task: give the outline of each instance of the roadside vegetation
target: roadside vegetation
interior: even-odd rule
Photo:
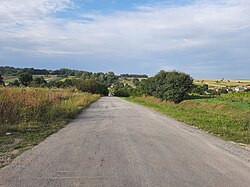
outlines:
[[[226,140],[230,140],[241,143],[250,144],[250,91],[250,81],[246,80],[241,80],[235,81],[222,79],[220,80],[195,80],[189,75],[185,73],[176,71],[161,71],[156,75],[150,78],[146,75],[130,74],[122,74],[119,76],[113,72],[101,73],[103,72],[95,73],[85,71],[73,70],[63,68],[58,70],[50,70],[26,68],[0,67],[0,84],[6,87],[0,94],[13,95],[7,99],[0,95],[0,101],[6,105],[1,105],[3,112],[0,121],[2,125],[0,129],[7,139],[5,140],[1,139],[1,142],[6,141],[14,142],[19,139],[15,138],[16,128],[29,133],[37,130],[41,134],[43,133],[48,134],[55,128],[50,128],[48,124],[57,124],[52,119],[61,119],[54,114],[64,114],[68,117],[63,120],[74,117],[76,107],[79,103],[79,99],[73,100],[85,92],[91,94],[108,95],[122,97],[126,97],[127,100],[149,107],[186,123],[200,128],[221,137]],[[73,108],[72,113],[68,113],[62,108],[57,112],[57,106],[67,102],[76,104]],[[63,95],[54,98],[56,102],[48,100],[52,97],[45,94]],[[35,107],[23,107],[22,103],[31,103]],[[49,130],[40,130],[39,127],[47,126],[43,124],[47,124]],[[37,94],[37,98],[32,96],[36,92],[42,92],[44,96]],[[32,100],[22,100],[26,96]],[[40,113],[47,115],[44,118]],[[4,93],[9,89],[9,93]],[[93,95],[88,95],[88,97],[93,97]],[[11,133],[7,137],[6,133]],[[67,111],[70,111],[65,105]],[[41,103],[36,105],[35,103]],[[26,128],[28,124],[29,128]],[[2,150],[7,148],[1,148]]]
[[[87,93],[82,92],[75,88],[65,89],[32,88],[0,88],[0,167],[5,165],[11,161],[16,156],[25,150],[37,144],[53,133],[65,126],[67,122],[75,117],[84,108],[93,102],[99,99],[100,95]]]
[[[172,117],[178,120],[197,127],[222,138],[225,140],[229,140],[234,141],[239,143],[250,144],[250,91],[245,93],[235,93],[223,94],[219,96],[210,97],[202,96],[191,97],[191,99],[187,99],[177,104],[172,102],[159,99],[152,96],[141,96],[129,97],[125,99],[127,100],[145,106],[167,115]]]
[[[246,85],[242,91],[243,92],[234,92],[233,90],[221,88],[219,89],[209,89],[210,86],[206,84],[195,84],[190,76],[184,73],[175,71],[161,71],[156,75],[144,80],[133,79],[134,84],[136,87],[134,88],[128,85],[123,86],[123,85],[114,88],[114,95],[117,96],[126,97],[125,99],[145,106],[151,108],[176,119],[197,127],[220,137],[224,139],[246,144],[250,144],[250,93],[248,88]],[[220,83],[225,82],[225,80],[221,80]]]

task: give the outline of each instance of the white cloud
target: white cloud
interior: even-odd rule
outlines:
[[[72,6],[72,2],[69,0],[21,0],[23,1],[15,0],[1,0],[0,3],[0,22],[1,26],[16,26],[16,24],[28,24],[33,21],[35,21],[38,19],[42,19],[52,13],[54,13],[58,11],[61,11]]]
[[[184,64],[191,66],[201,66],[205,62],[204,68],[211,63],[211,67],[215,67],[212,62],[216,61],[222,63],[237,63],[231,60],[238,59],[239,63],[247,63],[250,56],[248,53],[250,45],[250,2],[245,0],[197,1],[189,5],[181,6],[149,6],[139,7],[134,11],[118,11],[108,15],[101,14],[81,13],[80,18],[75,19],[59,18],[52,14],[67,9],[73,6],[72,0],[36,0],[32,1],[28,0],[23,0],[21,4],[18,0],[2,0],[0,6],[0,36],[1,48],[19,53],[34,53],[41,56],[46,55],[63,56],[77,55],[83,58],[100,58],[113,60],[114,58],[118,58],[124,61],[131,59],[146,61],[150,60],[162,67],[180,67]],[[165,63],[170,63],[165,65],[162,59],[165,59]],[[86,21],[87,17],[91,21]]]

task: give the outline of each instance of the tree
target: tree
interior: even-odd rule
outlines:
[[[108,92],[108,87],[104,84],[95,80],[91,79],[84,80],[80,80],[74,79],[72,82],[73,86],[76,86],[77,89],[80,90],[84,92],[86,92],[94,94],[100,94],[106,96],[108,95],[109,91]]]
[[[106,84],[108,87],[112,85],[112,84],[117,82],[118,78],[114,73],[115,72],[109,72],[105,74],[106,78]]]
[[[33,78],[31,74],[27,73],[23,73],[18,76],[18,77],[20,84],[25,85],[23,86],[28,86],[33,80]]]
[[[121,97],[129,97],[130,96],[129,92],[127,88],[120,88],[114,91],[114,96]]]
[[[203,86],[197,85],[193,85],[192,92],[192,93],[196,94],[203,95],[205,94]]]
[[[154,80],[156,90],[155,91],[154,96],[164,100],[169,100],[174,102],[177,103],[181,102],[188,94],[191,90],[193,85],[193,80],[190,76],[190,75],[180,72],[175,71],[171,71],[167,72],[162,70],[155,77],[155,82]]]
[[[123,97],[128,97],[132,94],[132,90],[133,90],[131,86],[128,85],[120,87],[117,85],[114,90],[114,96]]]
[[[73,81],[70,79],[66,79],[63,83],[63,87],[72,87],[73,85]]]
[[[5,86],[2,75],[0,73],[0,85],[3,84],[1,85]]]
[[[35,86],[39,86],[43,84],[46,84],[47,83],[45,79],[43,78],[45,77],[36,77],[33,81],[33,82]]]
[[[20,85],[19,81],[17,80],[15,80],[11,83],[9,84],[12,86],[14,86],[19,87]]]
[[[208,91],[209,87],[208,84],[203,84],[203,87],[204,91]]]
[[[140,84],[140,80],[138,78],[134,78],[133,80],[133,84],[136,86],[138,86]]]
[[[141,89],[144,94],[154,96],[163,100],[168,100],[177,103],[181,102],[188,94],[191,90],[193,86],[193,80],[190,76],[190,75],[180,72],[174,71],[164,71],[162,70],[155,76],[148,79],[144,81],[142,81],[140,89]]]
[[[202,84],[204,85],[193,85],[192,89],[192,93],[198,94],[201,95],[206,95],[204,94],[208,91],[208,87],[209,88],[207,84]]]

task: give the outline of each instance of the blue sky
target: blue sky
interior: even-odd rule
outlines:
[[[102,71],[113,71],[117,73],[139,73],[153,75],[162,69],[167,70],[177,70],[186,72],[197,78],[207,78],[250,79],[249,73],[250,65],[250,1],[246,0],[128,0],[35,0],[22,0],[21,4],[19,0],[0,0],[0,65],[56,69],[63,67],[97,72]]]

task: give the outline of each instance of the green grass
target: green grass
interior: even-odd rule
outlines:
[[[37,78],[38,77],[44,77],[44,79],[48,82],[53,80],[57,80],[58,81],[64,79],[60,77],[58,77],[55,75],[47,75],[49,76],[45,75],[33,75],[33,79]],[[6,83],[11,83],[15,81],[16,80],[18,80],[18,77],[16,76],[3,76],[5,84]]]
[[[239,143],[250,144],[250,103],[248,99],[250,95],[250,93],[247,93],[247,96],[245,95],[243,100],[239,99],[232,102],[230,95],[224,96],[219,96],[215,98],[209,98],[193,99],[184,101],[178,104],[170,103],[172,102],[162,101],[153,97],[136,97],[124,98],[127,100],[150,108],[190,125],[196,126],[199,128],[216,135],[220,137],[225,140],[235,141]],[[242,93],[238,93],[238,98],[242,97]],[[232,98],[237,96],[233,95],[232,94]]]
[[[10,78],[3,81],[6,83],[11,83],[15,81],[16,80],[18,80],[18,78],[16,77],[12,78]]]

